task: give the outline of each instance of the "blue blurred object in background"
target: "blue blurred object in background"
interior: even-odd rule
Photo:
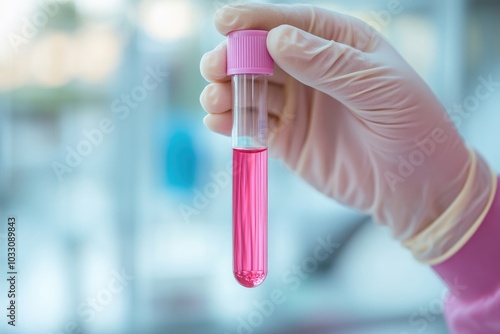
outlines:
[[[166,138],[165,162],[166,178],[166,183],[167,187],[182,189],[189,189],[193,188],[196,180],[196,174],[198,167],[198,161],[193,139],[193,134],[175,123],[174,123]]]

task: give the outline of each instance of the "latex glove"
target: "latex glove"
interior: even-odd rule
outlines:
[[[216,27],[222,35],[241,29],[262,29],[270,31],[267,40],[268,49],[277,66],[270,83],[268,104],[270,129],[269,150],[271,155],[282,160],[285,164],[318,190],[343,204],[373,215],[376,221],[391,228],[395,237],[403,241],[419,260],[435,264],[451,256],[470,236],[479,225],[492,197],[495,177],[483,159],[467,148],[438,100],[426,84],[386,40],[364,23],[352,17],[305,5],[276,5],[251,4],[223,7],[214,17]],[[201,94],[200,103],[208,113],[204,120],[207,127],[218,133],[230,135],[232,122],[231,105],[232,96],[230,79],[226,75],[226,45],[222,44],[201,59],[201,73],[210,83]]]

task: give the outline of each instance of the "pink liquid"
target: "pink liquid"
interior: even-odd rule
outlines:
[[[236,280],[245,287],[256,287],[263,282],[267,274],[267,154],[267,149],[246,150],[238,149],[233,149],[233,270]]]

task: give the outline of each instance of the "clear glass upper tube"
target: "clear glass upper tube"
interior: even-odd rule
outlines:
[[[247,149],[250,148],[267,148],[267,86],[268,84],[267,75],[240,74],[232,76],[233,92],[233,115],[232,144],[233,148]]]

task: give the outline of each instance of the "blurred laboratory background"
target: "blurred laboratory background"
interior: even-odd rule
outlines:
[[[0,0],[0,245],[0,268],[6,268],[6,217],[16,215],[18,222],[18,326],[7,326],[3,311],[0,332],[31,334],[130,334],[254,334],[375,334],[448,333],[442,314],[444,286],[429,268],[419,264],[382,228],[365,216],[342,207],[307,186],[276,160],[269,163],[269,276],[263,285],[253,290],[240,287],[232,277],[230,151],[230,139],[209,132],[202,124],[204,113],[198,100],[205,83],[199,72],[199,59],[223,40],[213,26],[212,17],[217,9],[242,0]],[[383,33],[427,82],[450,112],[473,97],[482,77],[500,81],[500,2],[495,0],[340,0],[308,2],[361,18]],[[480,100],[469,115],[456,117],[460,133],[500,171],[499,146],[500,94],[495,90],[488,99]],[[328,259],[314,259],[314,250],[321,245],[330,250]],[[0,285],[0,305],[7,305],[5,280]],[[401,10],[390,13],[396,2]]]

